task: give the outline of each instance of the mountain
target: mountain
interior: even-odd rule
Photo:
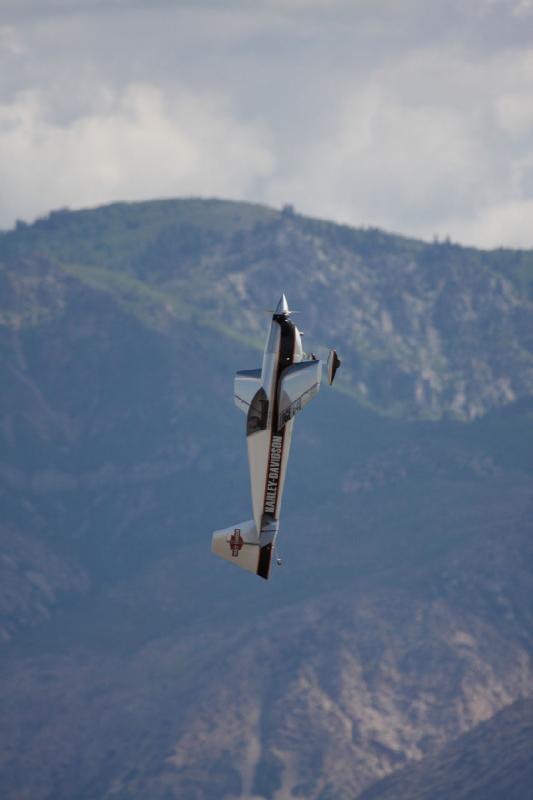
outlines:
[[[58,213],[0,236],[0,476],[0,604],[2,712],[0,716],[0,785],[6,798],[276,799],[350,800],[434,759],[532,693],[531,531],[533,515],[531,361],[531,252],[465,250],[447,243],[428,245],[375,231],[358,231],[256,206],[218,201],[180,200],[104,207],[93,211]],[[284,564],[267,584],[218,560],[209,553],[211,531],[249,517],[248,475],[242,416],[232,404],[233,372],[260,364],[260,342],[269,321],[262,308],[275,303],[283,288],[299,314],[309,350],[337,343],[343,360],[341,391],[323,390],[296,422],[280,535]],[[429,389],[416,393],[431,341],[439,341]],[[443,786],[455,762],[451,758],[435,769]]]
[[[31,264],[36,254],[69,271],[79,279],[151,306],[155,318],[165,313],[182,319],[193,312],[200,313],[205,324],[262,343],[263,307],[285,290],[294,307],[303,309],[318,351],[335,342],[344,353],[343,388],[373,408],[397,415],[436,418],[447,415],[468,420],[532,393],[533,389],[533,251],[503,250],[486,252],[445,242],[428,244],[372,229],[363,230],[305,218],[286,208],[280,213],[260,206],[216,201],[182,200],[111,206],[83,212],[58,211],[30,226],[22,225],[0,237],[0,263]],[[32,314],[45,313],[46,305],[33,307]]]
[[[380,782],[359,796],[358,800],[398,800],[403,797],[413,800],[445,800],[452,797],[456,800],[498,800],[503,797],[509,800],[521,800],[530,794],[533,783],[533,700],[519,700],[504,709],[489,720],[481,723],[436,753]]]

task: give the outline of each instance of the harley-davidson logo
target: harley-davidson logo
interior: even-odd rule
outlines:
[[[240,551],[244,545],[244,541],[241,535],[240,529],[236,528],[231,536],[229,540],[229,545],[231,549],[233,557],[238,557]]]
[[[276,506],[280,473],[280,469],[282,453],[283,437],[275,434],[272,438],[269,462],[267,476],[267,482],[265,494],[264,512],[274,514]]]

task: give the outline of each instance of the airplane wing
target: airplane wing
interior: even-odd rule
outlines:
[[[236,406],[247,414],[253,399],[255,395],[261,386],[261,369],[245,370],[236,373],[234,381],[234,401]]]
[[[282,427],[309,403],[318,393],[320,386],[322,365],[320,361],[313,360],[296,364],[284,370],[280,382],[278,408],[278,431]]]

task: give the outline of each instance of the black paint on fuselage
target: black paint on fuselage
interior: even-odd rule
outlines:
[[[295,325],[289,318],[283,315],[274,315],[273,319],[279,324],[281,329],[279,353],[272,412],[272,426],[269,450],[269,461],[266,474],[264,508],[265,510],[267,499],[268,477],[271,471],[272,443],[273,437],[281,437],[281,452],[280,465],[283,457],[285,426],[278,430],[273,426],[277,426],[278,414],[278,393],[279,381],[283,371],[293,363],[295,340]],[[272,553],[272,542],[261,547],[257,573],[261,577],[267,579],[269,575]],[[262,529],[275,520],[274,513],[264,510],[262,517]],[[277,497],[278,485],[276,489],[276,500],[274,504],[274,509],[277,504]]]

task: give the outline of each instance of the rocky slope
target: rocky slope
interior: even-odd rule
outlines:
[[[0,238],[0,263],[7,265],[3,284],[13,281],[9,265],[20,267],[37,254],[45,254],[54,263],[76,270],[77,276],[93,284],[99,282],[142,297],[143,302],[181,316],[194,310],[216,327],[260,339],[264,321],[263,309],[285,289],[293,307],[303,309],[317,349],[338,343],[344,357],[343,381],[345,388],[370,405],[390,413],[437,417],[447,414],[469,419],[532,393],[533,380],[533,255],[526,251],[481,251],[444,242],[427,244],[374,230],[354,229],[302,217],[287,209],[280,213],[262,207],[230,202],[189,200],[113,206],[88,212],[57,212],[29,227],[22,225]],[[32,313],[45,313],[40,305]],[[62,302],[56,294],[51,304]]]
[[[92,798],[342,800],[369,791],[389,791],[385,776],[430,767],[444,788],[457,764],[451,755],[500,711],[532,693],[531,534],[533,515],[528,284],[530,254],[466,252],[448,245],[423,245],[372,231],[354,231],[252,206],[217,202],[175,201],[59,214],[1,237],[0,418],[0,608],[2,632],[0,742],[0,784],[6,798]],[[283,566],[267,585],[210,557],[210,531],[249,515],[248,479],[242,417],[231,403],[233,371],[258,365],[257,338],[267,320],[257,311],[276,288],[268,285],[268,265],[273,266],[300,314],[310,350],[330,340],[325,321],[343,340],[349,366],[346,391],[365,383],[368,402],[363,406],[348,393],[322,391],[296,424],[282,523]],[[404,375],[418,376],[427,340],[398,325],[392,300],[409,275],[419,307],[418,332],[435,325],[436,298],[449,291],[454,302],[439,320],[440,346],[453,370],[440,372],[443,390],[401,395]],[[459,366],[470,370],[468,424],[450,417]],[[448,317],[459,296],[484,297],[467,328]],[[519,401],[490,394],[488,374],[506,374]],[[241,320],[234,310],[249,299],[256,307]],[[360,311],[364,341],[351,337]],[[421,276],[432,273],[435,284],[431,298]],[[350,275],[365,292],[350,295]],[[382,328],[382,313],[394,320],[392,331]],[[473,359],[489,371],[474,371]],[[424,258],[443,257],[429,267]]]
[[[446,800],[451,797],[461,800],[498,800],[503,797],[509,800],[522,800],[530,795],[533,782],[533,700],[517,701],[433,755],[380,782],[371,789],[359,796],[359,800],[399,800],[404,797],[413,800]]]

